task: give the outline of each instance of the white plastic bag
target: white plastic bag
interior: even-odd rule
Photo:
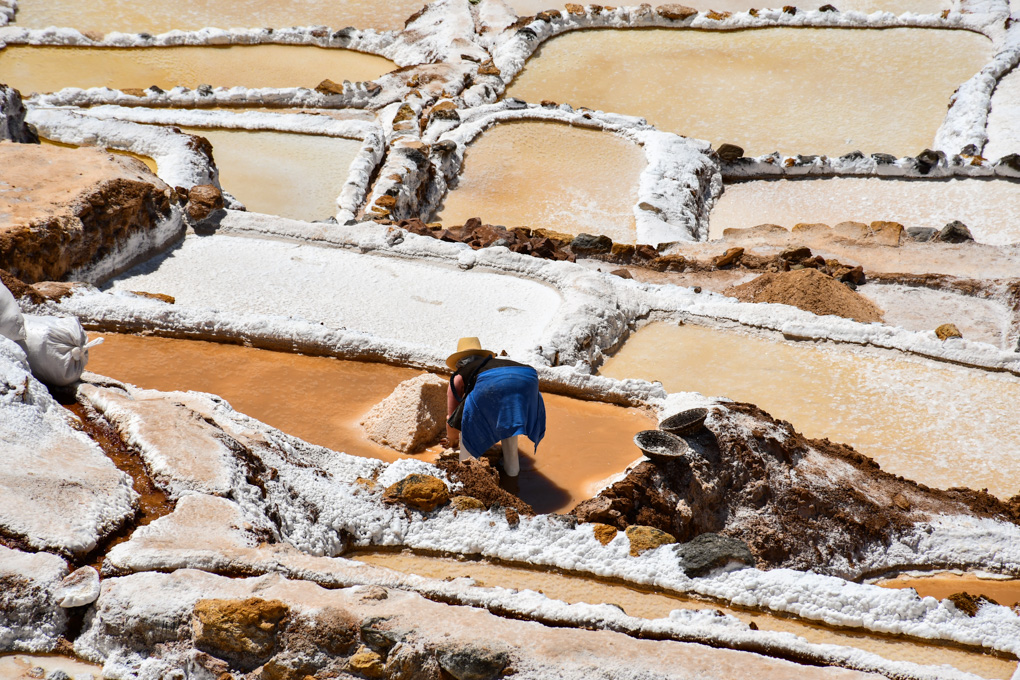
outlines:
[[[0,282],[0,334],[14,341],[22,341],[25,337],[25,327],[22,314],[18,305],[12,293]]]
[[[87,343],[87,336],[79,320],[72,317],[67,318],[29,315],[24,315],[26,338],[24,344],[33,374],[44,383],[56,386],[67,386],[79,379],[88,361],[88,349],[103,342],[102,337]]]

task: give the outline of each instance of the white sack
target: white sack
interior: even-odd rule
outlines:
[[[0,282],[0,334],[14,341],[22,341],[25,337],[25,327],[22,314],[18,305],[12,293]]]
[[[101,338],[88,343],[86,334],[79,320],[73,317],[62,318],[45,316],[24,315],[26,338],[24,344],[33,374],[42,382],[56,386],[67,386],[79,379],[88,361],[88,352],[89,348],[102,342]]]

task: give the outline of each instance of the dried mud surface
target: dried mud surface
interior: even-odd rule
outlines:
[[[640,463],[623,479],[571,511],[580,521],[607,523],[622,529],[634,524],[656,527],[685,542],[704,532],[722,533],[747,541],[761,568],[788,568],[828,572],[835,557],[845,557],[852,567],[870,546],[885,544],[912,525],[942,513],[972,515],[1020,523],[1020,494],[1006,503],[986,493],[967,489],[936,490],[881,470],[876,462],[845,445],[802,437],[788,422],[776,420],[752,404],[733,403],[716,408],[710,428],[687,440],[696,454],[687,462]]]
[[[71,149],[37,145],[0,142],[0,162],[5,179],[0,179],[0,266],[27,283],[62,279],[73,270],[93,264],[121,246],[133,233],[149,231],[171,216],[171,189],[138,161],[94,148]]]
[[[777,273],[765,273],[749,282],[726,289],[725,294],[746,302],[787,304],[818,315],[835,315],[867,323],[883,321],[883,312],[879,307],[844,284],[814,269],[802,269],[793,271]]]

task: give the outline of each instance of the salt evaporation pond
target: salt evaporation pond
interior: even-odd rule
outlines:
[[[105,334],[103,346],[90,352],[89,370],[143,387],[165,391],[192,390],[216,394],[227,400],[235,409],[307,441],[353,455],[383,459],[388,462],[407,457],[434,460],[441,449],[434,447],[416,456],[406,456],[368,440],[359,424],[366,413],[402,382],[420,375],[423,371],[380,364],[283,353],[208,342],[112,334]],[[547,409],[547,434],[536,457],[532,443],[521,438],[520,496],[543,512],[565,511],[592,495],[598,482],[624,471],[640,454],[631,441],[635,432],[655,427],[654,419],[640,410],[546,394],[544,398]]]
[[[746,623],[753,623],[761,630],[792,633],[817,644],[835,644],[863,650],[891,660],[906,661],[929,665],[946,664],[986,678],[1010,678],[1017,666],[1017,662],[981,653],[969,652],[951,647],[892,639],[850,631],[842,632],[790,618],[733,608],[658,592],[648,592],[621,585],[606,583],[578,576],[479,561],[424,556],[405,551],[400,553],[386,552],[357,552],[350,558],[373,565],[427,577],[447,579],[463,577],[472,578],[480,587],[496,587],[533,590],[554,599],[569,603],[612,604],[622,607],[628,615],[651,619],[669,617],[672,610],[712,609],[737,618]]]
[[[711,329],[690,324],[682,326],[656,322],[638,330],[604,366],[601,373],[616,378],[638,378],[661,381],[668,391],[693,391],[756,404],[775,417],[788,421],[805,436],[842,442],[875,459],[884,470],[938,488],[961,486],[984,489],[1004,500],[1020,493],[1020,452],[1015,405],[1020,402],[1020,378],[951,366],[861,353],[850,348],[775,341],[738,332]]]
[[[335,215],[338,209],[336,201],[347,179],[350,166],[363,144],[359,140],[291,133],[197,128],[181,128],[186,132],[206,137],[213,144],[213,156],[218,169],[221,186],[243,203],[249,211],[271,214],[306,221],[322,220]]]
[[[88,678],[99,680],[104,678],[101,665],[93,664],[63,656],[42,654],[18,654],[0,655],[0,678],[7,680],[37,680],[44,677],[62,677],[56,673],[63,672],[65,677],[81,680]],[[45,672],[41,675],[33,670],[41,667]]]
[[[552,39],[540,46],[506,94],[533,102],[547,100],[644,117],[663,129],[719,144],[728,142],[740,145],[748,156],[774,152],[839,155],[855,150],[913,156],[931,145],[953,91],[983,67],[993,54],[990,40],[970,31],[899,28],[882,30],[846,29],[773,28],[722,32],[665,29],[576,31]]]
[[[0,81],[19,89],[22,93],[53,92],[69,87],[109,87],[115,89],[144,89],[154,85],[166,90],[179,85],[193,89],[203,84],[219,87],[315,88],[323,79],[359,81],[372,80],[395,69],[394,63],[382,57],[343,49],[329,49],[312,46],[266,45],[221,47],[188,46],[182,47],[118,48],[31,46],[9,46],[0,51]]]
[[[991,599],[1004,606],[1013,607],[1020,604],[1020,579],[1004,579],[982,578],[973,574],[964,574],[949,572],[938,572],[931,574],[906,574],[877,582],[881,587],[898,588],[912,588],[922,597],[930,596],[939,599],[944,599],[956,593],[965,592],[973,596],[981,595]]]
[[[146,32],[156,34],[174,30],[198,30],[206,27],[283,28],[294,26],[327,26],[337,29],[349,26],[382,30],[397,30],[403,27],[404,21],[422,6],[421,0],[394,0],[384,3],[368,0],[303,0],[296,2],[265,2],[261,0],[190,0],[184,3],[159,0],[88,0],[19,0],[14,25],[27,28],[70,27],[91,31]]]
[[[1020,70],[1014,69],[999,81],[993,93],[987,124],[988,141],[982,153],[986,158],[997,159],[1012,153],[1020,153]]]
[[[582,233],[603,234],[618,242],[635,243],[634,207],[637,202],[638,179],[647,162],[640,146],[614,134],[557,123],[535,122],[500,123],[485,132],[467,147],[462,171],[453,188],[447,195],[437,219],[449,225],[462,224],[471,217],[480,217],[484,223],[549,229],[573,234]]]
[[[487,347],[517,355],[538,345],[542,331],[557,314],[562,297],[550,286],[505,275],[426,264],[402,259],[358,254],[344,250],[291,241],[258,239],[227,235],[189,236],[176,248],[128,272],[108,284],[113,290],[158,292],[175,296],[178,307],[297,318],[329,327],[367,332],[380,337],[430,348],[445,356],[457,346],[457,340],[470,330]]]
[[[770,223],[790,228],[799,223],[824,223],[831,226],[844,221],[870,222],[881,220],[896,221],[907,227],[930,227],[940,229],[950,221],[959,220],[967,225],[977,242],[998,245],[1020,242],[1020,182],[1003,179],[894,180],[890,179],[836,177],[823,179],[761,180],[726,184],[723,194],[710,214],[710,239],[721,238],[726,228],[745,228]]]

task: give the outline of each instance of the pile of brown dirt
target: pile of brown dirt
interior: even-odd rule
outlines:
[[[820,315],[835,315],[861,322],[880,322],[883,318],[883,311],[873,303],[834,278],[814,269],[807,268],[788,272],[766,273],[746,283],[726,289],[725,294],[745,302],[786,304]]]
[[[475,498],[489,507],[497,503],[504,507],[513,509],[526,516],[532,516],[536,514],[531,506],[520,498],[499,486],[499,472],[484,460],[480,461],[471,459],[462,463],[456,460],[441,460],[435,464],[446,473],[452,482],[460,482],[464,488],[458,494]]]
[[[857,577],[855,561],[872,546],[883,545],[915,524],[928,521],[941,514],[987,517],[1020,523],[1020,513],[1014,504],[1003,502],[983,492],[966,489],[936,490],[880,470],[877,463],[850,447],[825,440],[810,440],[797,433],[788,422],[778,421],[751,404],[731,403],[714,407],[709,423],[711,430],[686,439],[696,453],[685,460],[637,465],[626,477],[570,511],[579,521],[609,524],[620,529],[636,524],[657,527],[684,542],[709,531],[745,540],[761,566],[769,568],[783,567]]]

